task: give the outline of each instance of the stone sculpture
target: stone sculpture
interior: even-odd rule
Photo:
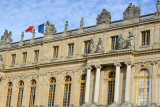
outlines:
[[[98,14],[97,19],[97,24],[108,23],[106,22],[111,23],[111,17],[110,12],[109,12],[105,9],[104,8],[101,14]]]
[[[96,51],[98,53],[103,53],[104,51],[101,38],[99,38],[99,39]]]
[[[1,38],[1,44],[11,44],[12,40],[11,38],[12,34],[11,30],[8,34],[8,30],[5,30],[4,34]]]
[[[55,24],[52,24],[48,21],[46,22],[45,35],[54,35],[57,31],[54,25]]]
[[[4,68],[3,62],[3,58],[1,54],[0,56],[0,69]]]
[[[125,20],[135,18],[139,18],[140,16],[140,6],[138,7],[134,5],[131,4],[133,3],[130,3],[126,10],[125,10],[123,14],[124,16],[124,18]]]
[[[158,0],[157,1],[157,5],[156,3],[157,11],[158,13],[160,9],[160,1]]]
[[[128,48],[133,49],[134,47],[134,37],[132,33],[130,31],[129,33],[129,37]]]
[[[36,38],[35,37],[35,29],[33,29],[32,35],[32,39]]]
[[[65,32],[67,32],[68,28],[68,21],[66,21],[65,28]]]
[[[23,41],[24,36],[24,32],[22,32],[21,37],[21,41]]]
[[[118,49],[120,50],[125,48],[124,45],[124,40],[122,34],[120,34],[118,38]]]
[[[82,29],[84,26],[84,21],[82,16],[80,23],[80,28]]]
[[[129,39],[128,40],[124,40],[122,34],[119,35],[118,40],[118,50],[125,49],[133,49],[134,45],[134,37],[132,33],[130,31],[129,33]]]
[[[90,44],[90,53],[95,53],[95,45],[93,39],[91,39]]]

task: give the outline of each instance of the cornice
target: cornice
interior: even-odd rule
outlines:
[[[0,72],[4,72],[6,73],[12,71],[18,71],[23,70],[36,69],[52,66],[61,66],[70,64],[79,63],[87,63],[87,60],[95,59],[100,58],[110,57],[117,56],[127,55],[131,55],[136,57],[137,56],[147,55],[154,54],[158,54],[160,53],[160,49],[156,49],[158,50],[154,50],[138,51],[134,51],[130,50],[126,51],[119,51],[107,53],[97,54],[90,54],[86,55],[82,58],[81,59],[77,59],[62,61],[55,61],[57,62],[52,61],[48,63],[39,63],[29,66],[13,67],[14,68],[4,69],[0,70]]]

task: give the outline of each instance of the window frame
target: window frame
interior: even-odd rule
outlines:
[[[27,52],[23,52],[23,57],[22,64],[26,64],[27,60]]]
[[[138,102],[139,104],[139,89],[143,89],[138,87],[140,87],[139,83],[140,85],[140,80],[142,80],[143,78],[144,82],[144,87],[143,85],[144,89],[143,87],[144,90],[147,89],[148,89],[147,93],[148,91],[148,98],[147,96],[148,100],[148,104],[146,105],[149,105],[150,101],[150,89],[151,91],[150,87],[151,81],[150,77],[150,73],[149,70],[145,69],[141,69],[139,73],[138,74],[138,78],[137,82],[138,86],[137,87],[137,91],[136,104],[139,105]],[[146,79],[150,80],[148,82],[148,88],[145,88],[145,84],[146,86],[145,81],[146,83],[145,79]],[[144,101],[145,97],[144,96],[145,96],[145,92],[143,91],[144,95],[143,95],[143,107],[144,105],[145,99]],[[140,76],[141,72],[143,72],[143,70],[145,75],[144,76]],[[148,71],[148,75],[146,75],[147,73]]]
[[[89,54],[90,53],[90,42],[91,40],[86,40],[86,41],[84,41],[84,54]],[[87,43],[87,48],[86,48],[86,43]],[[87,49],[87,50],[86,50]]]
[[[117,35],[115,36],[111,36],[111,46],[110,44],[111,48],[110,46],[111,50],[118,50],[118,40],[119,36]],[[111,47],[113,47],[112,43],[113,45],[113,38],[115,38],[114,43],[114,48]]]
[[[39,60],[39,50],[34,50],[34,61],[36,64]],[[37,53],[38,53],[38,54],[37,55]]]
[[[51,91],[54,93],[51,93],[51,94],[55,96],[53,97],[52,95],[51,104],[53,104],[53,105],[53,107],[54,107],[55,105],[55,101],[56,87],[56,79],[53,77],[51,77],[50,80],[49,85],[49,89],[48,100],[47,107],[48,107],[52,107],[52,105],[50,106],[49,105],[50,97],[50,89],[51,85],[53,85],[54,89],[53,87],[54,91]],[[55,80],[52,84],[51,82],[53,80]],[[52,99],[54,98],[54,99],[54,103]]]
[[[74,43],[70,43],[69,45],[68,43],[68,56],[73,56],[74,52]]]
[[[83,104],[85,103],[85,96],[86,84],[87,75],[86,74],[82,74],[84,75],[81,75],[80,81],[80,85],[79,98],[79,106],[82,105],[81,102],[81,90],[82,86],[81,88],[82,84],[82,83],[86,83],[85,84],[83,92],[84,90],[83,94],[84,92]],[[85,80],[82,80],[83,77],[85,77]]]
[[[15,65],[16,63],[16,54],[12,54],[11,57],[12,55],[12,60],[11,65]]]
[[[34,107],[36,95],[36,90],[37,86],[36,88],[37,85],[37,81],[36,80],[32,80],[30,86],[30,91],[29,100],[29,107],[32,107]],[[32,98],[33,103],[32,101],[32,104],[31,103],[31,96],[32,92],[31,94],[32,90],[33,89],[34,92],[34,96],[33,94],[34,98],[33,100]],[[35,82],[35,84],[31,84],[34,82]],[[35,88],[34,90],[33,88]],[[30,106],[30,105],[30,104],[32,105]]]
[[[22,81],[19,82],[19,88],[18,95],[17,99],[18,97],[17,102],[17,107],[20,107],[22,106],[23,97],[24,89],[24,82]],[[20,90],[21,88],[22,92],[20,94]],[[19,98],[20,96],[21,98],[20,99],[22,100],[19,100]],[[20,84],[23,83],[23,85]],[[19,104],[20,102],[20,105]],[[19,105],[19,106],[18,106],[18,105]]]
[[[114,97],[115,85],[115,77],[116,73],[114,72],[110,72],[107,76],[107,90],[106,101],[107,106],[108,105],[112,105],[111,104],[114,103],[114,98],[115,96]],[[109,83],[108,82],[110,81],[114,81],[114,87],[112,84],[112,99],[113,101],[110,102],[112,103],[110,104],[108,104],[108,96],[109,92],[108,94],[109,89],[108,91]],[[114,74],[114,78],[110,78],[109,76],[113,73]]]
[[[53,59],[57,59],[58,58],[59,50],[59,46],[54,46],[53,49]]]
[[[8,89],[7,93],[6,106],[6,107],[10,107],[11,105],[12,95],[13,83],[12,82],[8,82],[8,88],[6,89]],[[9,98],[9,99],[8,100],[8,98]]]
[[[63,100],[62,100],[63,107],[69,107],[70,106],[70,101],[71,101],[71,91],[73,90],[71,88],[72,88],[72,78],[70,76],[67,76],[64,78]],[[66,105],[64,106],[64,103],[65,101],[64,102],[65,98],[64,97],[65,97],[65,87],[67,83],[68,86],[67,89],[68,89],[67,92],[66,96],[67,98],[66,98],[67,100],[66,100]],[[70,79],[70,81],[66,81],[67,79]],[[68,99],[68,96],[69,96],[69,99]],[[68,93],[68,92],[70,92]],[[70,89],[70,90],[69,89]],[[69,91],[68,91],[69,90]],[[68,94],[69,94],[69,95]],[[68,101],[69,100],[69,101]],[[68,102],[68,103],[67,103]]]
[[[144,30],[146,31],[141,31],[141,46],[149,46],[151,42],[150,34],[150,30]],[[143,33],[145,33],[144,44],[143,41]],[[148,34],[149,32],[149,36],[148,38]],[[148,39],[148,43],[147,41]]]

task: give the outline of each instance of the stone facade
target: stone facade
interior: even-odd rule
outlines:
[[[65,32],[59,33],[57,34],[53,24],[46,22],[49,28],[45,34],[44,38],[37,38],[25,41],[23,41],[24,33],[22,33],[22,38],[20,42],[16,43],[11,43],[11,35],[5,32],[5,33],[1,40],[0,51],[0,107],[6,107],[8,88],[8,82],[13,82],[10,107],[17,107],[19,88],[19,81],[24,81],[24,86],[22,102],[22,107],[28,107],[29,103],[31,86],[31,80],[36,80],[36,86],[34,107],[48,107],[49,93],[49,83],[52,76],[56,79],[56,83],[54,105],[56,107],[63,107],[65,76],[71,76],[71,88],[69,106],[72,107],[80,107],[80,86],[81,81],[80,79],[83,74],[86,74],[86,79],[84,103],[81,107],[118,107],[122,106],[123,107],[144,106],[155,107],[160,106],[160,16],[156,13],[142,16],[137,16],[130,19],[127,18],[123,20],[114,22],[110,22],[110,16],[109,18],[109,23],[103,23],[108,21],[107,20],[98,21],[96,25],[91,27],[83,27],[84,22],[82,18],[80,29],[68,31],[68,22],[66,22]],[[147,78],[149,78],[148,95],[147,105],[144,104],[138,105],[139,87],[139,74],[142,70],[146,70],[149,72]],[[112,104],[108,104],[108,82],[109,78],[108,76],[111,72],[115,72],[115,82],[113,99]],[[73,55],[69,56],[68,52],[69,44],[74,44]],[[89,52],[85,54],[85,42],[91,40],[89,47]],[[113,50],[113,37],[117,36],[118,40],[114,42],[119,46]],[[54,58],[54,47],[58,45],[58,56]],[[150,37],[147,40],[142,37],[144,31]],[[38,60],[35,62],[35,51],[38,50]],[[23,60],[25,51],[27,55],[26,61]],[[105,10],[101,13],[110,13]],[[8,37],[7,38],[5,42],[4,37]],[[14,60],[14,55],[16,56]]]

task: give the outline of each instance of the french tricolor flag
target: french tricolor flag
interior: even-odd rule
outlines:
[[[34,28],[35,30],[38,29],[38,32],[44,34],[44,30],[45,24],[42,24],[38,26],[30,26],[27,30],[26,28],[25,33],[31,32],[32,34]]]

